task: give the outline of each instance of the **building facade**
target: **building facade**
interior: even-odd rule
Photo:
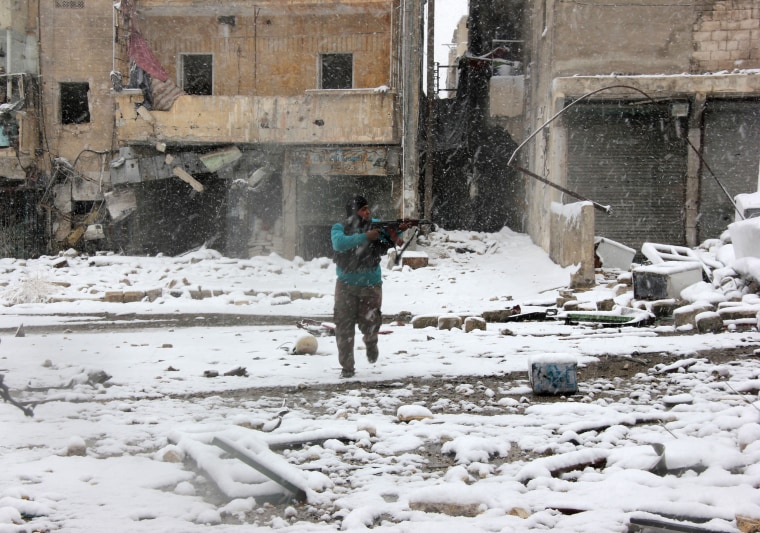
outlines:
[[[711,0],[684,3],[643,0],[613,2],[550,0],[542,2],[509,2],[509,8],[496,10],[492,2],[472,0],[469,40],[477,55],[499,47],[500,42],[522,43],[520,54],[501,56],[522,67],[494,73],[489,82],[489,119],[506,130],[520,147],[514,161],[533,173],[610,209],[596,209],[595,233],[638,249],[643,242],[695,246],[708,239],[719,237],[736,215],[732,197],[757,191],[760,138],[760,9],[753,0]],[[578,199],[526,174],[524,178],[522,228],[547,250],[551,248],[550,214],[552,202],[569,203]],[[490,12],[490,16],[473,21],[473,12]]]
[[[39,82],[38,116],[28,122],[39,128],[35,145],[18,149],[43,178],[38,206],[45,214],[49,251],[67,247],[116,250],[134,254],[178,254],[204,245],[237,257],[274,253],[308,258],[330,254],[329,227],[343,216],[345,200],[356,193],[370,198],[374,212],[385,217],[416,216],[419,205],[417,174],[403,149],[411,140],[404,106],[416,110],[420,75],[418,52],[422,18],[420,3],[401,0],[264,0],[255,4],[242,0],[121,0],[44,0],[26,3],[7,0],[9,19],[27,21],[23,28],[6,32],[25,37],[28,49],[38,47],[36,63],[26,70]],[[29,183],[29,172],[6,170],[6,179]],[[7,155],[6,168],[21,157]]]

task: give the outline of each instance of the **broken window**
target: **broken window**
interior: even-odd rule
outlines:
[[[187,94],[194,95],[213,95],[213,72],[212,68],[213,62],[212,55],[208,54],[183,54],[181,57],[181,86]]]
[[[351,89],[353,86],[353,54],[320,54],[320,89]]]
[[[88,95],[89,91],[89,83],[85,82],[65,82],[60,85],[61,124],[81,124],[90,122],[90,116]]]

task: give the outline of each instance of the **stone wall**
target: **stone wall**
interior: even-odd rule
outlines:
[[[702,7],[694,24],[693,35],[692,73],[713,72],[725,70],[760,68],[760,7],[755,0],[717,0]]]

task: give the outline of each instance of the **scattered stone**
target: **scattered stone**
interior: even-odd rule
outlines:
[[[219,376],[219,372],[215,370],[208,370],[204,371],[203,376],[207,378],[214,378]]]
[[[714,310],[714,308],[711,304],[704,302],[687,305],[678,308],[673,311],[674,326],[677,328],[683,326],[689,325],[696,326],[696,316],[701,313]]]
[[[437,327],[438,323],[438,315],[421,315],[419,316],[415,316],[411,321],[413,328],[418,329],[429,327]]]
[[[87,447],[85,441],[80,437],[72,437],[69,441],[65,453],[66,456],[86,456]]]
[[[596,306],[597,310],[604,311],[612,311],[615,306],[614,298],[609,298],[597,301]]]
[[[397,418],[402,422],[407,422],[415,420],[420,420],[433,418],[432,412],[423,406],[417,405],[401,405],[397,411]]]
[[[457,315],[449,314],[438,317],[437,328],[440,330],[450,330],[454,328],[462,328],[462,318]]]
[[[480,317],[467,317],[464,322],[464,331],[468,333],[474,330],[479,330],[486,331],[487,327],[486,320]]]
[[[248,377],[248,373],[245,367],[238,367],[236,368],[231,370],[224,373],[224,376],[233,376]]]
[[[318,343],[317,338],[310,334],[306,333],[299,337],[296,341],[293,349],[293,353],[297,355],[312,355],[316,353],[318,348]]]
[[[720,314],[712,311],[707,311],[698,314],[695,318],[697,328],[700,333],[717,333],[723,330],[723,320]]]
[[[498,310],[486,311],[481,314],[482,318],[487,322],[505,322],[507,318],[515,315],[520,313],[521,309],[519,305],[510,308]]]
[[[481,513],[484,509],[483,505],[478,503],[464,504],[440,502],[418,502],[410,501],[409,504],[410,509],[424,512],[445,514],[451,516],[470,517],[474,517]]]
[[[123,293],[120,291],[106,291],[104,297],[104,301],[112,303],[123,303]]]
[[[173,345],[169,343],[165,343],[161,345],[160,348],[173,348]]]

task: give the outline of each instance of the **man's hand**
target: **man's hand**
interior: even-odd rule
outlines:
[[[365,233],[365,235],[369,241],[377,241],[380,235],[380,229],[371,229]]]

